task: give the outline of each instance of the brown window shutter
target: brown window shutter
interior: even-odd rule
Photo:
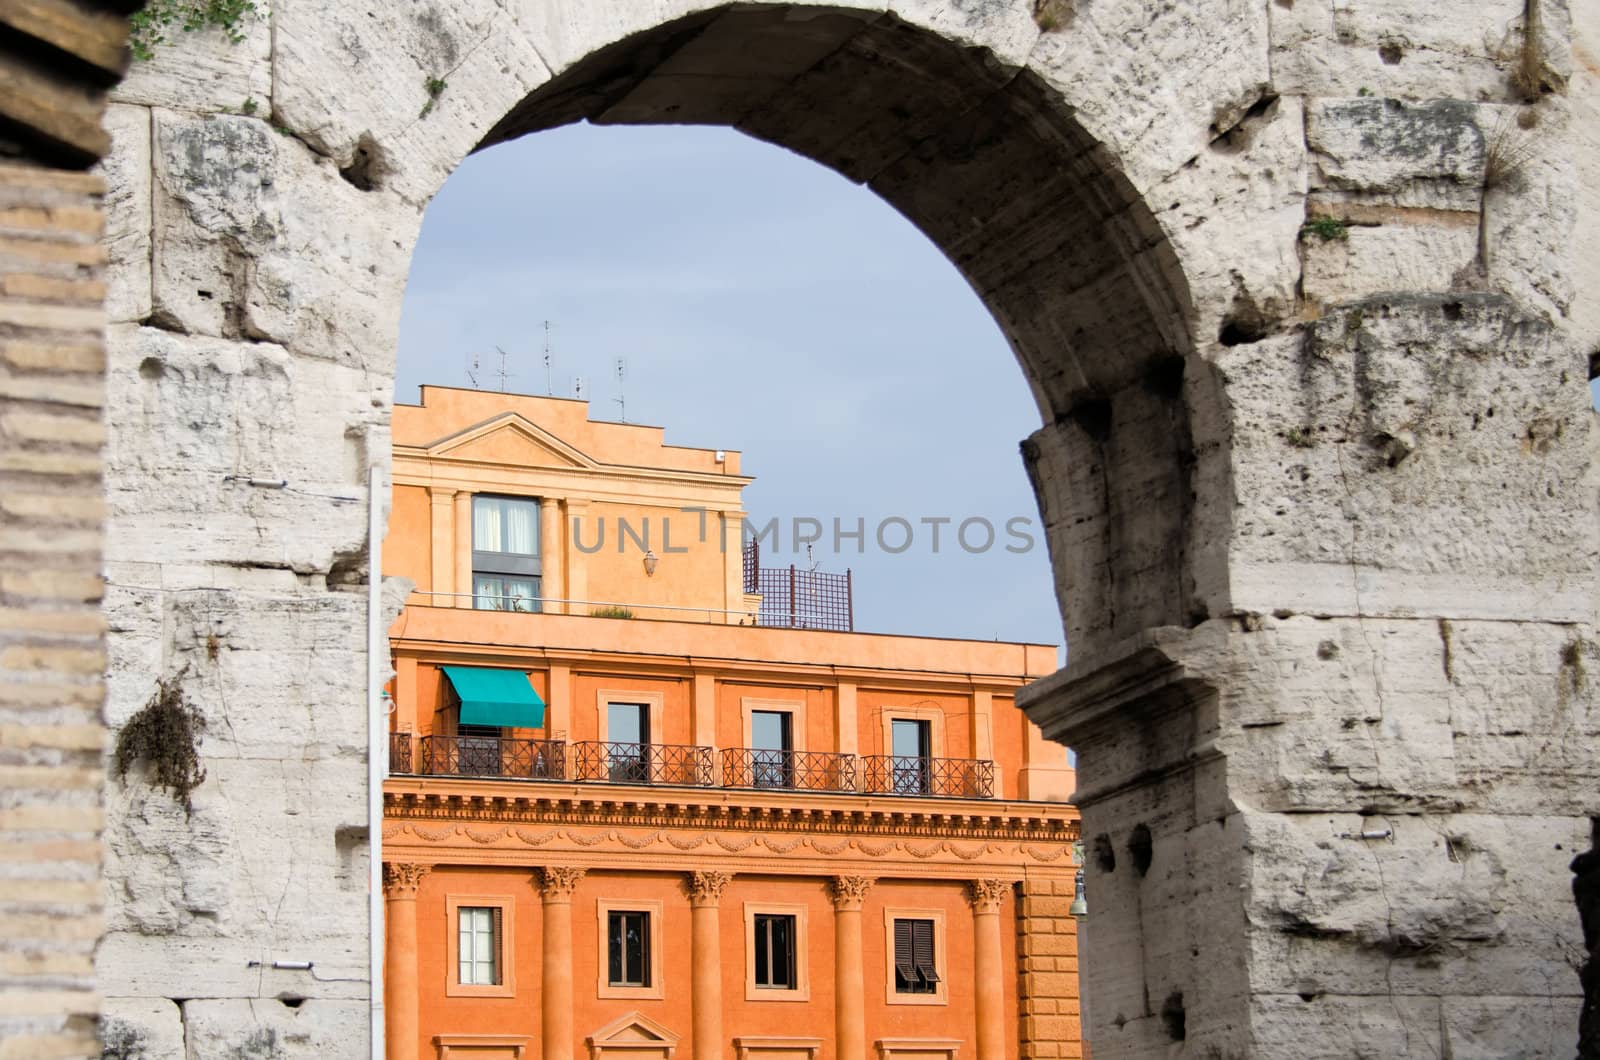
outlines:
[[[915,984],[916,978],[913,932],[914,921],[905,919],[894,920],[895,966],[901,977],[908,983]]]
[[[934,948],[934,925],[932,920],[918,920],[910,922],[912,926],[914,962],[917,971],[927,983],[933,984],[940,981],[936,968]]]
[[[494,957],[493,974],[493,985],[500,985],[504,983],[503,966],[504,959],[503,954],[503,908],[499,906],[492,906],[492,948]]]

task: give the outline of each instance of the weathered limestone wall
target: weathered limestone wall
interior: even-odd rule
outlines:
[[[249,1047],[293,1057],[356,1052],[365,1000],[361,586],[366,465],[385,462],[395,329],[411,246],[426,202],[470,149],[572,120],[724,122],[794,149],[870,185],[962,267],[1013,343],[1045,422],[1023,447],[1050,533],[1073,662],[1032,694],[1034,718],[1077,748],[1090,859],[1090,1009],[1094,1055],[1294,1056],[1564,1056],[1576,1035],[1581,939],[1567,865],[1600,813],[1595,697],[1595,451],[1585,380],[1600,318],[1583,298],[1596,244],[1594,62],[1581,37],[1600,21],[1558,0],[1171,0],[871,0],[726,8],[692,0],[456,0],[374,17],[361,7],[283,0],[237,44],[190,34],[134,74],[112,107],[108,597],[113,728],[176,674],[207,722],[192,813],[132,778],[109,795],[108,934],[99,954],[105,1006],[132,1034],[203,1057]],[[271,960],[314,960],[316,974],[270,971]]]

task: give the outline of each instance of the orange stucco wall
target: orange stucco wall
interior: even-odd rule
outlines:
[[[525,869],[441,866],[424,877],[417,903],[421,1007],[418,1057],[438,1055],[431,1039],[439,1033],[540,1036],[541,950],[544,944],[542,899],[532,873]],[[587,873],[572,895],[572,981],[574,989],[574,1056],[587,1056],[581,1039],[626,1014],[638,1011],[681,1035],[675,1057],[694,1060],[689,1024],[692,947],[689,898],[682,874],[607,871]],[[833,1059],[835,911],[823,878],[738,875],[727,885],[718,904],[723,1036],[782,1034],[823,1038],[821,1060]],[[969,1038],[976,1021],[973,992],[973,915],[961,884],[951,881],[884,880],[872,887],[862,908],[866,1027],[868,1038]],[[514,984],[512,997],[490,998],[448,996],[448,897],[452,896],[505,897],[513,904],[507,952]],[[662,998],[598,997],[600,940],[604,927],[598,915],[599,898],[623,903],[642,900],[662,903],[663,922],[657,927]],[[805,906],[808,1001],[746,1000],[746,902]],[[889,1001],[889,960],[883,927],[887,909],[942,910],[945,949],[938,960],[948,977],[948,999],[943,1004],[896,1004]],[[1009,898],[1000,909],[1002,962],[1015,969],[1017,959],[1016,901]],[[1016,991],[1006,991],[1005,1022],[1013,1027],[1018,1021]],[[1018,1047],[1014,1034],[1007,1043],[1006,1060],[1016,1060]]]

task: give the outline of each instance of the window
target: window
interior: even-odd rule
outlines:
[[[891,791],[896,794],[929,794],[931,790],[931,723],[925,720],[894,718],[891,724]]]
[[[528,611],[539,611],[540,581],[539,502],[531,499],[475,495],[473,499],[472,566],[474,607],[478,609]]]
[[[650,742],[650,712],[648,704],[634,703],[608,703],[607,708],[607,731],[609,763],[609,780],[621,783],[648,783],[651,779],[649,746]]]
[[[938,992],[940,978],[936,970],[934,921],[930,919],[896,918],[894,922],[894,971],[896,992],[906,994],[934,994]]]
[[[500,957],[500,911],[498,907],[458,906],[458,982],[463,985],[496,986],[501,982]]]
[[[513,997],[515,993],[513,954],[513,931],[514,898],[503,895],[447,894],[445,905],[447,952],[445,971],[445,992],[447,996]]]
[[[596,997],[637,1000],[664,998],[664,977],[662,973],[664,906],[660,900],[629,897],[596,897]]]
[[[759,1002],[804,1002],[809,1000],[809,973],[807,947],[808,906],[797,903],[761,902],[744,902],[743,911],[745,938],[745,1000]]]
[[[927,1005],[941,1006],[949,1004],[946,959],[945,911],[938,908],[887,907],[883,910],[885,937],[885,1001],[891,1005]]]
[[[752,786],[779,788],[793,786],[793,764],[792,715],[787,711],[755,710],[751,713]]]
[[[608,984],[614,987],[631,987],[646,988],[651,986],[650,939],[650,914],[644,911],[632,910],[614,910],[607,914],[607,954]]]
[[[754,984],[757,988],[791,990],[797,986],[795,953],[796,943],[796,925],[794,916],[785,914],[756,914],[754,918],[754,953],[755,967]]]

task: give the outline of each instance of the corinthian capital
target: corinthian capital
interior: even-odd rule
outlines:
[[[967,882],[968,900],[975,912],[981,913],[998,911],[1003,900],[1011,891],[1013,885],[1010,881],[999,879],[980,879]]]
[[[559,866],[548,866],[538,869],[538,876],[545,901],[569,901],[578,883],[587,871],[583,868]]]
[[[833,877],[831,884],[832,898],[837,910],[859,910],[867,893],[875,881],[872,877],[849,876]]]
[[[722,891],[732,878],[732,873],[712,871],[693,871],[689,877],[691,904],[696,906],[707,905],[714,905],[719,901]]]
[[[429,866],[409,863],[384,863],[383,868],[383,887],[387,898],[404,900],[416,898],[422,877],[429,871]]]

